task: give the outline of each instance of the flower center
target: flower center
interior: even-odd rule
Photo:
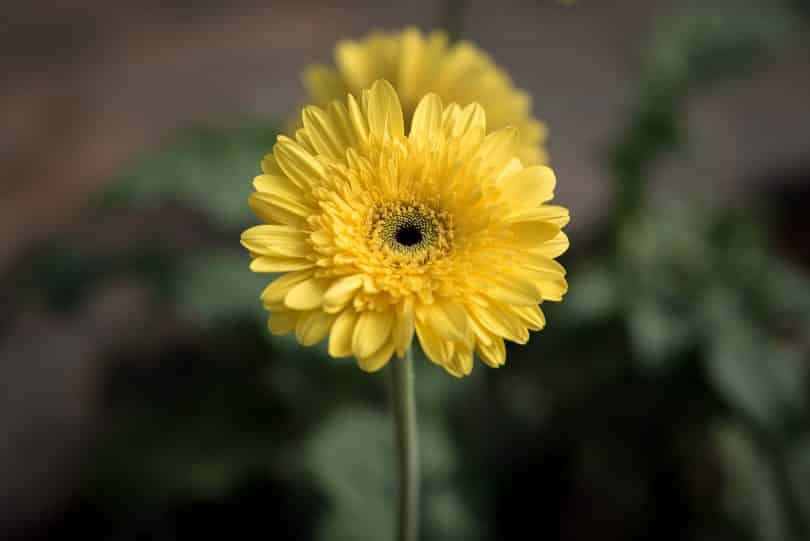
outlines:
[[[438,211],[427,204],[412,202],[390,202],[376,205],[370,212],[368,237],[372,248],[395,266],[414,264],[422,264],[446,254],[450,249],[453,235],[452,220],[448,213]]]
[[[406,247],[417,245],[422,241],[422,232],[419,227],[411,224],[405,224],[398,229],[395,234],[395,238],[396,242]]]

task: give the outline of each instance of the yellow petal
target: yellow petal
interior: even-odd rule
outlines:
[[[510,214],[507,219],[514,222],[523,221],[546,221],[554,224],[561,228],[568,224],[570,217],[568,208],[557,205],[544,205],[534,208],[519,209],[519,210]]]
[[[495,337],[490,345],[479,342],[477,345],[477,351],[482,361],[489,366],[495,368],[501,366],[505,363],[506,355],[505,345],[503,339],[499,337]]]
[[[319,342],[327,335],[332,324],[336,317],[331,314],[327,314],[321,310],[317,309],[302,314],[298,319],[295,330],[297,339],[303,346],[310,346]]]
[[[441,340],[459,341],[464,339],[467,331],[467,317],[466,312],[460,304],[454,302],[436,299],[438,300],[432,304],[420,304],[417,308],[417,315],[419,319],[431,325],[433,330]]]
[[[265,174],[254,177],[253,186],[257,191],[297,202],[302,205],[309,206],[304,196],[304,192],[282,173],[281,175]]]
[[[254,272],[261,273],[269,273],[286,272],[302,270],[314,267],[314,263],[308,259],[268,256],[263,255],[253,259],[250,265],[250,269]]]
[[[279,166],[286,176],[300,188],[305,189],[308,187],[316,184],[323,179],[325,172],[323,165],[296,142],[284,136],[279,136],[278,141],[274,147],[273,152]]]
[[[298,242],[284,242],[286,243],[277,242],[272,244],[255,241],[250,242],[246,241],[242,241],[243,246],[249,249],[252,253],[256,254],[280,257],[284,257],[305,258],[309,256],[313,253],[310,245],[304,241]]]
[[[354,96],[350,95],[348,97],[348,117],[353,131],[357,139],[360,143],[365,144],[368,142],[369,134],[369,129],[367,119],[363,113],[361,108]]]
[[[563,296],[567,293],[568,287],[567,281],[563,278],[558,278],[554,279],[549,279],[543,280],[540,284],[540,288],[544,300],[548,300],[557,302],[561,301]]]
[[[348,84],[349,88],[358,89],[367,88],[371,82],[370,67],[366,57],[364,47],[354,42],[345,40],[338,42],[335,47],[335,60],[339,71]]]
[[[516,154],[518,142],[518,129],[511,127],[507,127],[487,135],[483,142],[476,153],[473,159],[480,159],[483,167],[487,170],[492,170],[498,173],[513,159]]]
[[[513,306],[510,307],[511,311],[517,315],[526,326],[535,331],[538,331],[545,327],[546,322],[545,317],[540,307],[541,306],[535,306],[521,307]]]
[[[280,311],[275,311],[270,314],[268,322],[268,327],[271,333],[275,335],[283,335],[291,332],[296,326],[300,312]]]
[[[443,366],[450,374],[456,377],[462,377],[470,374],[473,366],[473,350],[460,343],[456,342],[454,350],[450,358],[449,363]]]
[[[493,303],[488,308],[484,309],[474,305],[468,306],[470,312],[484,328],[492,333],[497,337],[503,337],[515,342],[522,343],[526,343],[523,339],[527,334],[524,327],[520,324],[518,317],[503,310]]]
[[[328,279],[316,278],[311,278],[298,284],[289,290],[284,298],[284,302],[285,306],[291,309],[304,311],[320,308],[324,294],[330,283]]]
[[[408,102],[408,97],[418,96],[423,93],[426,82],[426,78],[429,74],[431,66],[426,56],[426,42],[419,30],[414,28],[407,28],[401,34],[400,40],[399,67],[397,82],[397,86],[402,102]]]
[[[458,105],[454,104],[445,109],[443,116],[443,126],[447,134],[457,138],[462,138],[469,132],[473,131],[481,134],[482,138],[486,131],[486,115],[482,106],[477,103],[472,103],[461,109]]]
[[[389,341],[376,351],[375,353],[368,357],[359,357],[357,361],[360,368],[367,372],[374,372],[384,367],[391,358],[394,351],[394,347],[393,342]],[[400,359],[395,362],[402,362]]]
[[[560,231],[559,227],[549,222],[541,221],[528,221],[524,222],[518,222],[511,225],[510,229],[516,235],[512,242],[523,249],[537,247],[554,238]]]
[[[561,277],[566,275],[566,269],[558,262],[537,251],[525,251],[516,257],[516,261],[523,267],[529,270],[542,273],[543,276],[547,276],[553,278]]]
[[[305,238],[307,233],[298,228],[282,225],[266,225],[265,224],[250,227],[242,233],[241,238],[245,240],[260,238],[268,239],[269,241],[278,240],[282,242],[290,238],[294,239]]]
[[[273,305],[281,302],[288,291],[294,286],[310,278],[313,272],[312,270],[304,270],[302,271],[290,272],[279,277],[272,281],[264,290],[260,296],[261,300],[267,305]]]
[[[264,192],[254,192],[250,197],[263,203],[268,206],[274,206],[302,218],[306,218],[313,213],[313,209],[301,200],[288,198],[283,196]]]
[[[332,313],[338,312],[355,296],[355,292],[363,285],[363,275],[357,274],[338,279],[333,282],[323,296],[323,306],[325,311]]]
[[[262,220],[271,224],[275,223],[295,226],[302,228],[306,226],[306,218],[310,213],[304,206],[296,206],[294,202],[282,200],[268,195],[262,192],[253,192],[248,199],[248,204],[251,209]]]
[[[404,136],[404,125],[403,114],[397,93],[389,82],[383,79],[378,79],[372,86],[368,96],[368,121],[371,133],[381,136],[386,132],[394,136]]]
[[[352,338],[352,348],[355,355],[359,358],[367,358],[377,352],[389,338],[393,324],[394,318],[394,314],[392,310],[386,310],[382,311],[365,311],[360,313]]]
[[[307,130],[303,128],[299,128],[295,133],[295,141],[308,153],[313,156],[319,155],[319,152],[317,151],[312,143],[312,139],[309,134]]]
[[[471,373],[473,366],[473,356],[472,351],[459,351],[458,348],[455,354],[454,359],[454,363],[463,375],[468,375]]]
[[[530,250],[549,258],[554,258],[559,256],[566,252],[569,247],[569,241],[567,235],[561,231],[553,238],[545,242],[541,245]]]
[[[315,106],[310,106],[303,109],[302,117],[304,128],[309,136],[310,143],[318,154],[324,155],[334,159],[343,159],[348,143],[341,129],[333,120],[327,112]]]
[[[348,308],[339,314],[333,324],[331,329],[329,341],[328,352],[333,358],[352,356],[352,339],[355,327],[358,317],[358,313],[352,308]]]
[[[556,178],[553,170],[545,166],[534,166],[525,168],[518,172],[501,179],[499,184],[502,199],[509,202],[513,208],[533,208],[538,206],[553,197],[553,191],[556,184]]]
[[[431,138],[440,133],[442,121],[443,104],[440,97],[435,94],[431,93],[424,96],[416,107],[411,124],[410,137],[418,137]]]
[[[307,241],[308,233],[292,226],[286,225],[260,225],[249,228],[241,234],[241,242],[244,247],[257,254],[293,257],[304,257],[311,254],[312,250]]]
[[[484,292],[491,298],[504,303],[521,306],[527,306],[537,304],[542,300],[542,296],[538,286],[523,273],[516,272],[504,271],[501,274],[492,276],[489,284],[485,285]]]
[[[358,147],[361,140],[358,136],[352,122],[349,111],[346,104],[341,101],[334,100],[329,107],[329,113],[333,121],[333,127],[342,134],[342,138],[345,143],[346,148]],[[339,157],[341,160],[345,160],[345,148],[343,152]]]
[[[464,92],[464,89],[458,87],[466,84],[474,73],[481,68],[482,60],[485,64],[486,60],[481,56],[473,45],[467,42],[460,42],[452,47],[448,52],[447,56],[443,64],[443,68],[437,75],[437,86],[454,90],[457,92]],[[477,87],[476,93],[481,93],[482,89]]]
[[[477,342],[482,343],[486,345],[492,345],[492,338],[490,332],[485,329],[478,321],[475,317],[469,317],[468,322],[474,334],[474,336]]]
[[[430,323],[422,321],[417,318],[415,322],[415,329],[423,351],[431,362],[444,366],[449,365],[453,350],[452,343],[441,340],[432,330]]]
[[[446,365],[441,365],[445,370],[447,373],[457,378],[461,378],[464,374],[457,370],[457,369],[454,365],[450,364]]]
[[[446,134],[452,136],[458,143],[458,151],[457,160],[464,162],[470,161],[481,145],[486,135],[486,120],[483,108],[476,103],[472,103],[462,110],[456,103],[445,108],[443,116],[443,128]]]
[[[321,103],[326,103],[334,97],[347,94],[347,89],[340,76],[333,68],[321,65],[313,65],[305,68],[303,76],[303,82],[308,94],[313,97],[316,102]]]
[[[495,178],[496,185],[500,185],[503,180],[524,170],[524,166],[519,158],[515,157],[508,162]],[[510,207],[512,202],[509,200]]]
[[[279,167],[276,160],[272,152],[263,156],[261,164],[261,168],[262,172],[268,175],[280,176],[284,176],[283,171]]]
[[[393,332],[393,336],[397,355],[401,358],[412,345],[414,330],[414,320],[413,297],[408,297],[400,303],[397,309],[397,316]]]

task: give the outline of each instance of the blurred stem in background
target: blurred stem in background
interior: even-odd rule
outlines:
[[[798,10],[807,11],[807,2],[755,0],[747,3],[734,2],[692,3],[658,29],[643,66],[638,88],[626,121],[608,151],[608,169],[613,181],[615,204],[606,230],[616,236],[610,240],[617,245],[612,262],[616,276],[627,274],[633,264],[625,247],[632,244],[630,232],[659,227],[671,229],[678,224],[670,216],[665,219],[651,215],[645,199],[653,168],[661,158],[685,146],[688,138],[684,130],[688,100],[712,85],[722,84],[750,73],[755,66],[800,34],[802,19],[796,16]],[[714,384],[744,420],[742,426],[753,436],[724,436],[734,444],[723,443],[743,457],[741,471],[745,474],[758,464],[767,483],[755,482],[758,499],[776,502],[756,519],[759,539],[809,539],[810,522],[803,510],[802,497],[795,495],[789,470],[790,450],[798,437],[789,427],[790,423],[781,418],[776,424],[766,421],[738,397],[747,396],[733,380],[744,372],[746,353],[756,365],[765,364],[774,372],[782,361],[778,349],[764,349],[756,352],[740,350],[727,357],[733,369],[723,373],[722,356],[707,354],[707,370]],[[723,243],[706,233],[704,240],[707,253],[717,252]],[[682,314],[687,325],[702,326],[700,314]],[[661,314],[673,314],[677,304],[670,299],[662,304]],[[717,272],[725,262],[723,253],[717,255],[709,273]],[[722,332],[704,331],[709,343],[720,340]],[[676,319],[668,316],[664,326],[670,334]],[[738,217],[733,223],[736,231],[744,229]],[[736,344],[742,341],[742,332],[731,341]],[[785,393],[777,393],[780,400],[788,401]],[[638,295],[637,283],[632,283],[634,295]],[[656,242],[660,244],[665,235],[657,235]],[[660,284],[661,274],[651,273]],[[769,507],[758,501],[760,510]],[[753,242],[746,249],[754,252]],[[719,217],[706,216],[709,222]],[[763,389],[768,384],[757,382]],[[713,346],[715,352],[723,349]]]
[[[785,2],[756,1],[742,5],[736,2],[720,2],[716,4],[692,3],[679,14],[669,19],[658,31],[644,64],[636,95],[626,123],[608,152],[608,167],[613,180],[616,200],[610,229],[620,235],[624,225],[634,222],[642,208],[651,167],[657,160],[683,145],[682,126],[687,100],[713,83],[723,83],[748,73],[756,62],[785,44],[795,21],[792,11]]]
[[[398,497],[398,541],[414,541],[418,540],[419,520],[419,499],[420,479],[418,431],[414,390],[413,347],[407,349],[404,359],[393,359],[390,364],[395,435],[397,454],[399,492]]]
[[[461,37],[463,21],[467,6],[467,0],[445,0],[439,4],[438,26],[447,32],[450,42],[457,42]]]

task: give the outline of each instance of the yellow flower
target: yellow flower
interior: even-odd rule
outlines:
[[[409,135],[405,135],[403,112],[395,89],[382,79],[356,99],[332,103],[327,110],[313,106],[303,109],[303,125],[294,140],[280,135],[272,153],[265,157],[248,204],[266,224],[245,230],[241,242],[252,254],[251,270],[262,273],[283,273],[260,294],[264,305],[271,313],[268,326],[275,335],[295,332],[298,342],[310,346],[329,336],[328,352],[334,357],[355,356],[362,370],[375,371],[384,366],[394,353],[403,357],[415,332],[427,357],[455,376],[470,374],[475,351],[486,364],[496,367],[505,363],[504,339],[525,344],[531,330],[540,330],[546,322],[538,304],[544,300],[560,301],[567,288],[564,268],[553,259],[568,249],[568,239],[560,229],[569,221],[567,208],[544,204],[554,196],[555,176],[547,166],[524,167],[517,157],[518,131],[511,127],[486,134],[485,110],[478,104],[444,106],[437,94],[426,95],[415,109]]]
[[[476,101],[484,107],[491,130],[515,125],[520,131],[519,158],[527,165],[548,163],[544,145],[546,134],[545,126],[531,115],[531,99],[526,92],[516,89],[507,73],[495,64],[489,56],[474,45],[464,41],[450,46],[446,32],[435,31],[425,36],[418,30],[412,28],[396,33],[373,33],[361,41],[340,41],[335,48],[335,67],[319,65],[311,66],[304,71],[304,83],[311,100],[325,107],[334,99],[342,99],[351,92],[356,98],[377,79],[386,79],[393,84],[401,100],[407,129],[416,106],[420,99],[429,92],[437,93],[445,102],[453,102],[465,106]]]

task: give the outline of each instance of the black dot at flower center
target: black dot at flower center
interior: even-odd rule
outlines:
[[[398,228],[395,234],[395,239],[398,244],[408,247],[419,244],[423,239],[422,231],[415,225],[411,224],[404,224],[399,228]]]

